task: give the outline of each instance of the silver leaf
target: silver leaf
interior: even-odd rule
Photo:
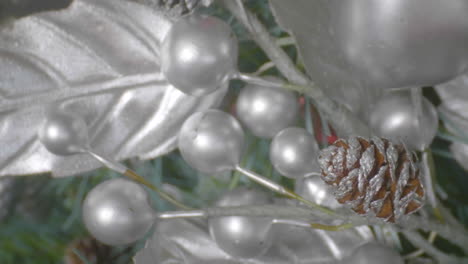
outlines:
[[[333,31],[330,28],[330,10],[332,1],[328,0],[296,0],[292,1],[276,0],[270,0],[270,5],[277,21],[282,28],[287,31],[295,38],[299,51],[307,72],[315,83],[324,90],[327,95],[345,105],[354,112],[366,118],[368,110],[372,103],[379,96],[381,91],[375,87],[368,87],[361,82],[351,67],[347,64],[339,47]]]
[[[36,136],[38,127],[43,121],[45,108],[54,103],[60,104],[67,109],[83,116],[90,129],[91,146],[98,152],[118,160],[134,157],[149,159],[168,153],[174,149],[177,135],[182,123],[192,112],[218,106],[226,91],[226,87],[204,98],[196,98],[182,93],[167,83],[160,71],[159,45],[173,22],[161,13],[154,12],[138,4],[115,0],[75,0],[72,6],[62,11],[45,13],[18,20],[10,25],[0,28],[0,136],[0,176],[34,174],[52,171],[55,176],[66,176],[92,170],[102,166],[88,155],[60,157],[50,153],[41,145]]]
[[[207,6],[211,5],[214,0],[128,0],[133,1],[139,3],[147,5],[157,10],[160,10],[170,17],[177,18],[183,15],[188,14],[192,12],[200,6]]]
[[[341,259],[345,258],[359,245],[372,239],[367,232],[359,233],[358,229],[335,232],[331,232],[287,225],[278,225],[274,227],[275,237],[274,244],[265,255],[254,259],[239,259],[231,257],[219,248],[208,232],[206,225],[186,220],[169,220],[159,222],[152,238],[147,241],[146,247],[135,256],[135,264],[151,264],[155,263],[172,264],[272,264],[294,263],[325,264],[337,263]]]
[[[463,138],[468,138],[468,75],[465,74],[449,82],[437,86],[436,89],[443,103],[439,107],[439,111],[446,120],[445,125],[450,131],[450,132]],[[468,170],[468,144],[465,144],[457,142],[452,144],[450,147],[451,152],[453,153],[455,158],[461,166]]]

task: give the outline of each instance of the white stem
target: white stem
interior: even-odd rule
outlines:
[[[381,225],[383,221],[375,219],[367,219],[357,215],[349,215],[343,212],[332,215],[324,214],[317,210],[312,210],[302,207],[298,207],[275,205],[263,205],[259,206],[218,207],[212,208],[205,208],[202,210],[173,211],[164,213],[158,213],[156,217],[160,219],[185,218],[204,218],[211,217],[234,216],[267,217],[282,219],[291,219],[296,220],[300,223],[306,221],[312,223],[320,221],[333,221],[340,219],[344,222],[351,223],[356,227],[363,225]],[[440,236],[445,238],[456,244],[466,252],[468,252],[468,235],[464,228],[453,225],[441,224],[433,220],[429,220],[425,218],[413,215],[399,227],[405,230],[398,230],[404,232],[411,230],[416,230],[420,229],[432,232],[437,232]],[[397,225],[392,225],[397,228]],[[414,232],[409,234],[415,234]]]
[[[307,174],[303,177],[317,176],[321,177],[320,176],[323,174],[316,172],[311,172]]]
[[[437,263],[463,263],[461,260],[454,256],[451,256],[444,253],[436,248],[418,233],[414,231],[405,231],[403,232],[408,240],[414,245],[425,251],[427,254],[431,256],[439,262]]]
[[[273,181],[253,172],[249,170],[243,168],[238,165],[235,168],[236,171],[248,177],[252,180],[274,191],[291,198],[297,196],[295,195],[294,195],[289,191],[281,185]]]
[[[254,84],[261,86],[275,88],[284,88],[285,86],[284,82],[270,80],[251,74],[243,73],[239,73],[239,74],[234,77],[236,77],[241,80],[247,83]]]
[[[272,223],[275,224],[282,224],[295,226],[304,227],[310,228],[311,227],[309,222],[301,220],[285,219],[273,219]]]
[[[303,85],[307,84],[309,81],[307,77],[295,67],[295,65],[286,53],[276,45],[276,39],[270,36],[268,32],[258,19],[250,12],[243,7],[239,7],[239,3],[231,0],[224,0],[223,3],[230,12],[244,25],[251,34],[252,37],[260,47],[264,50],[266,54],[276,65],[279,71],[288,79],[292,82]]]
[[[432,207],[435,208],[437,207],[437,200],[434,188],[433,181],[432,177],[433,177],[429,162],[429,155],[431,155],[428,151],[424,151],[422,154],[422,159],[420,165],[422,170],[422,174],[424,185],[426,192],[427,199]]]
[[[412,88],[410,89],[411,93],[411,99],[413,107],[413,109],[416,119],[415,118],[416,126],[422,135],[423,139],[424,137],[427,132],[423,129],[421,129],[421,124],[423,116],[422,105],[423,101],[422,88],[416,87],[417,88]],[[426,146],[418,146],[420,151],[422,151]]]
[[[253,75],[257,75],[256,76],[260,75],[270,69],[276,66],[275,65],[273,62],[269,61],[265,63],[257,69],[258,70],[254,72]]]
[[[252,27],[252,23],[251,23],[246,11],[245,7],[242,1],[244,0],[235,0],[240,9],[242,10],[243,20],[246,21],[246,25],[250,30]]]
[[[172,211],[160,213],[157,213],[156,216],[157,219],[175,219],[194,218],[203,218],[207,217],[205,211],[201,210],[194,210],[192,211]]]
[[[285,37],[277,39],[276,44],[276,45],[281,46],[297,45],[296,44],[296,42],[294,38],[292,37]]]
[[[121,174],[125,174],[127,172],[128,168],[122,164],[105,157],[103,155],[99,154],[94,151],[88,149],[86,152],[93,156],[95,158],[108,168]]]

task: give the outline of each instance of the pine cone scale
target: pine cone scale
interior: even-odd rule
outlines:
[[[349,142],[349,146],[344,144],[343,142],[339,142],[339,144],[344,145],[347,150],[346,161],[347,169],[350,170],[358,167],[357,164],[361,155],[361,143],[355,138]]]
[[[328,184],[335,188],[335,196],[340,203],[346,204],[359,214],[376,216],[390,222],[394,222],[407,214],[413,213],[421,207],[424,196],[424,190],[419,176],[420,172],[416,164],[415,157],[402,145],[395,145],[386,139],[376,138],[369,140],[357,137],[346,140],[340,139],[321,153],[319,160],[322,170],[322,179]]]

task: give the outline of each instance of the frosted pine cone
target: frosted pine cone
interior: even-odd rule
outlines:
[[[319,157],[319,161],[322,171],[322,179],[328,184],[334,187],[336,199],[341,203],[349,206],[358,214],[373,216],[392,222],[398,221],[402,216],[410,214],[416,211],[422,206],[425,192],[421,183],[420,172],[413,155],[402,145],[394,145],[389,140],[373,137],[370,141],[359,137],[353,137],[348,140],[339,139],[332,145],[322,151]]]

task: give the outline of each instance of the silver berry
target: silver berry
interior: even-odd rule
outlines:
[[[41,143],[52,153],[58,155],[73,155],[85,151],[88,144],[88,132],[86,123],[80,116],[58,109],[53,109],[47,113],[45,121],[39,129],[38,136]]]
[[[271,229],[272,219],[264,217],[251,217],[228,216],[224,217],[209,218],[209,227],[210,233],[220,248],[232,256],[246,259],[260,256],[266,252],[273,242],[273,233]],[[263,205],[269,203],[270,199],[267,194],[258,190],[250,189],[244,187],[240,187],[225,194],[216,204],[216,206],[223,207],[249,205]]]
[[[154,220],[154,212],[149,203],[148,196],[145,190],[141,185],[129,180],[120,178],[116,178],[101,183],[92,189],[85,198],[83,205],[83,219],[86,227],[91,234],[98,240],[105,244],[112,245],[123,245],[132,243],[141,238],[146,234],[153,224]]]
[[[237,67],[238,47],[237,40],[230,28],[225,22],[217,18],[210,16],[204,16],[195,14],[182,18],[173,25],[163,40],[161,48],[161,61],[162,71],[169,82],[177,88],[185,93],[197,96],[208,94],[225,85],[237,72]]]
[[[272,138],[283,129],[294,124],[296,120],[299,108],[296,95],[292,92],[282,89],[271,87],[262,86],[254,84],[248,84],[243,88],[238,97],[236,105],[237,116],[242,123],[256,136],[264,138]],[[275,78],[269,77],[270,80],[278,80]]]
[[[430,145],[436,135],[438,126],[438,116],[437,111],[430,101],[424,98],[422,102],[422,115],[420,120],[418,120],[417,112],[412,102],[410,91],[395,91],[384,95],[381,99],[376,102],[374,107],[370,110],[370,126],[377,136],[387,138],[399,142],[403,142],[410,150],[420,150]]]
[[[209,173],[215,173],[233,169],[239,164],[244,148],[244,133],[238,121],[230,115],[220,110],[207,110],[207,111],[195,113],[185,121],[179,133],[178,142],[179,149],[184,160],[192,167],[202,172]]]
[[[270,160],[275,169],[281,174],[290,178],[300,178],[317,170],[318,165],[315,160],[316,160],[319,150],[312,135],[302,128],[296,127],[291,127],[283,130],[274,137],[270,147]]]

